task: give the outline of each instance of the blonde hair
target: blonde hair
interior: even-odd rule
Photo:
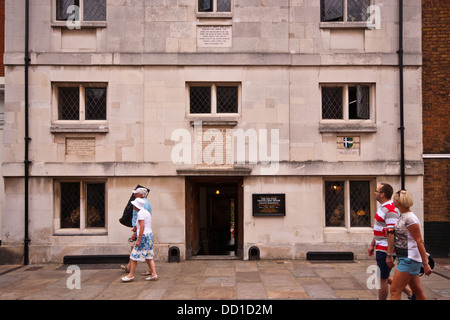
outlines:
[[[399,203],[401,205],[406,208],[408,208],[412,206],[414,202],[411,193],[405,190],[400,190],[398,191],[397,191],[394,197]]]

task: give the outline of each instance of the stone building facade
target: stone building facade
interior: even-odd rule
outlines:
[[[1,256],[3,261],[23,260],[25,227],[29,230],[29,262],[61,261],[67,255],[128,254],[130,229],[118,223],[132,190],[138,185],[149,187],[156,259],[167,260],[170,247],[178,247],[182,260],[219,255],[248,260],[256,251],[261,259],[305,259],[309,252],[353,252],[356,258],[365,259],[377,206],[373,193],[381,181],[400,189],[402,148],[405,154],[405,184],[415,197],[414,212],[423,220],[422,97],[421,1],[413,0],[404,2],[404,52],[403,56],[405,141],[400,141],[399,7],[397,1],[261,0],[182,0],[30,1],[28,82],[24,81],[25,2],[6,0],[5,109],[3,152],[4,199]],[[25,120],[24,86],[28,91],[29,147],[24,140]],[[29,154],[28,178],[24,172],[24,148]],[[28,206],[28,224],[25,223],[24,207]]]

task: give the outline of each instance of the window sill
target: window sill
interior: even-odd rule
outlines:
[[[213,119],[209,118],[192,118],[188,120],[190,120],[190,124],[191,126],[195,126],[196,122],[201,123],[202,126],[222,126],[233,127],[237,126],[238,122],[239,121],[222,118]]]
[[[323,123],[319,124],[319,133],[336,133],[340,132],[357,133],[377,133],[377,126],[373,122],[367,123],[363,123],[360,122],[356,123]]]
[[[51,27],[54,28],[67,28],[72,30],[73,29],[93,28],[106,28],[107,26],[107,22],[81,22],[79,28],[78,28],[71,22],[69,22],[69,26],[66,21],[55,21],[51,23]]]
[[[107,236],[108,234],[107,230],[104,228],[95,228],[82,230],[78,229],[73,229],[67,228],[69,229],[60,229],[56,230],[53,236]]]
[[[51,134],[52,133],[108,133],[109,129],[107,124],[97,124],[99,123],[93,124],[82,124],[76,123],[78,124],[53,124],[50,129]]]
[[[323,29],[356,29],[354,28],[361,29],[369,29],[366,21],[362,21],[360,22],[320,22],[320,28]]]
[[[233,17],[231,12],[220,12],[222,13],[216,12],[197,12],[196,17],[199,19],[232,19],[232,17]]]

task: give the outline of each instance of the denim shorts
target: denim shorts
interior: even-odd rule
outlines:
[[[422,265],[422,262],[418,262],[413,260],[409,258],[398,258],[398,261],[397,270],[401,272],[408,272],[412,276],[419,276]]]

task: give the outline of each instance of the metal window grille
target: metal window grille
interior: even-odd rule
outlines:
[[[367,9],[370,5],[370,0],[347,0],[347,21],[350,22],[367,21],[369,17],[369,13],[367,13]]]
[[[324,22],[339,21],[343,21],[344,19],[344,7],[343,0],[321,0],[321,21]]]
[[[61,183],[60,223],[60,228],[80,228],[80,183],[76,182],[74,183]]]
[[[343,87],[322,87],[322,119],[343,119]]]
[[[61,21],[65,21],[74,14],[74,11],[67,13],[67,11],[69,7],[74,5],[79,7],[79,0],[56,0],[56,20]]]
[[[212,12],[213,10],[213,0],[199,0],[198,3],[198,11],[201,12]]]
[[[105,183],[88,183],[86,187],[87,197],[86,225],[87,228],[101,227],[105,227]]]
[[[196,114],[201,113],[211,113],[211,89],[210,85],[205,87],[190,87],[190,113]]]
[[[79,120],[80,104],[80,98],[79,87],[58,87],[58,120]]]
[[[350,181],[350,209],[351,227],[371,227],[370,220],[370,181]]]
[[[106,120],[106,109],[107,111],[106,104],[106,92],[107,92],[106,88],[102,88],[87,87],[85,90],[85,120]]]
[[[220,12],[230,12],[231,10],[231,0],[217,0],[217,11]]]
[[[217,113],[238,113],[238,87],[235,86],[231,87],[223,87],[217,86]]]
[[[106,0],[84,0],[83,7],[83,20],[86,21],[106,21]]]
[[[344,191],[344,181],[325,181],[325,210],[326,226],[332,226],[330,227],[339,226],[345,226],[345,207],[344,200],[345,202]]]

